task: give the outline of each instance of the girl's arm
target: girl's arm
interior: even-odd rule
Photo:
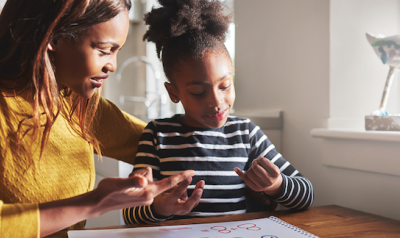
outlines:
[[[313,191],[313,187],[310,181],[306,178],[298,171],[276,151],[274,146],[263,133],[261,129],[250,122],[249,125],[249,129],[252,133],[250,140],[251,147],[252,149],[249,156],[249,161],[246,173],[242,172],[239,168],[235,168],[236,172],[252,190],[264,193],[268,198],[277,202],[286,207],[293,209],[306,209],[312,205],[314,196]]]
[[[127,208],[123,210],[123,217],[126,224],[142,223],[143,224],[152,224],[169,219],[175,214],[178,215],[183,215],[189,212],[199,203],[204,187],[204,181],[199,181],[196,185],[191,196],[187,197],[186,191],[191,182],[191,178],[189,178],[167,192],[162,193],[154,198],[154,202],[150,205],[144,206]],[[153,121],[148,124],[144,130],[140,140],[134,166],[134,171],[141,168],[148,167],[153,168],[153,176],[155,180],[159,180],[162,178],[160,166],[160,160],[158,156],[157,135],[156,121]]]
[[[134,172],[129,178],[106,178],[101,181],[96,189],[90,192],[74,197],[66,199],[39,204],[40,214],[40,236],[44,237],[86,219],[98,216],[109,211],[114,210],[121,209],[132,206],[147,205],[152,203],[155,196],[175,186],[182,181],[186,180],[194,175],[194,171],[189,170],[162,180],[156,182],[152,182],[150,167]]]

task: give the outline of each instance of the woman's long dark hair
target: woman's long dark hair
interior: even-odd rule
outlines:
[[[73,129],[83,138],[93,145],[97,152],[101,154],[99,143],[89,128],[95,114],[100,95],[99,91],[90,115],[86,115],[88,110],[88,100],[74,94],[69,88],[64,88],[61,93],[55,78],[55,70],[47,47],[50,42],[62,37],[73,37],[93,25],[110,20],[123,10],[131,7],[131,0],[8,0],[5,5],[0,16],[0,92],[16,95],[22,92],[28,93],[27,99],[31,99],[33,114],[21,121],[17,132],[19,146],[23,137],[28,133],[34,137],[41,138],[41,156],[45,150],[51,128],[60,112],[66,114]],[[72,107],[67,106],[63,97],[69,96]],[[46,118],[45,123],[39,121],[43,113]],[[38,136],[40,127],[44,127],[43,134]]]

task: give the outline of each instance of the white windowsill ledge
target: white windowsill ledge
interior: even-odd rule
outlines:
[[[342,139],[364,140],[373,141],[381,141],[396,142],[400,142],[400,132],[394,131],[371,131],[351,129],[331,129],[317,128],[311,130],[311,136],[319,138]]]
[[[400,140],[400,132],[388,131],[372,131],[344,129],[324,129],[320,128],[311,130],[311,135],[314,137],[323,139],[321,146],[323,152],[322,157],[323,164],[330,167],[342,168],[383,174],[388,175],[400,176],[400,160],[398,159],[400,152],[400,148],[399,144]],[[379,163],[376,162],[378,158]]]

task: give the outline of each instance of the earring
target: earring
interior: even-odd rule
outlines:
[[[175,103],[178,103],[179,101],[180,100],[176,99],[172,101]]]

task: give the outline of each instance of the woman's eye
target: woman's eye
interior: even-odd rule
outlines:
[[[111,55],[111,52],[107,52],[103,50],[99,50],[100,53],[104,55]]]

